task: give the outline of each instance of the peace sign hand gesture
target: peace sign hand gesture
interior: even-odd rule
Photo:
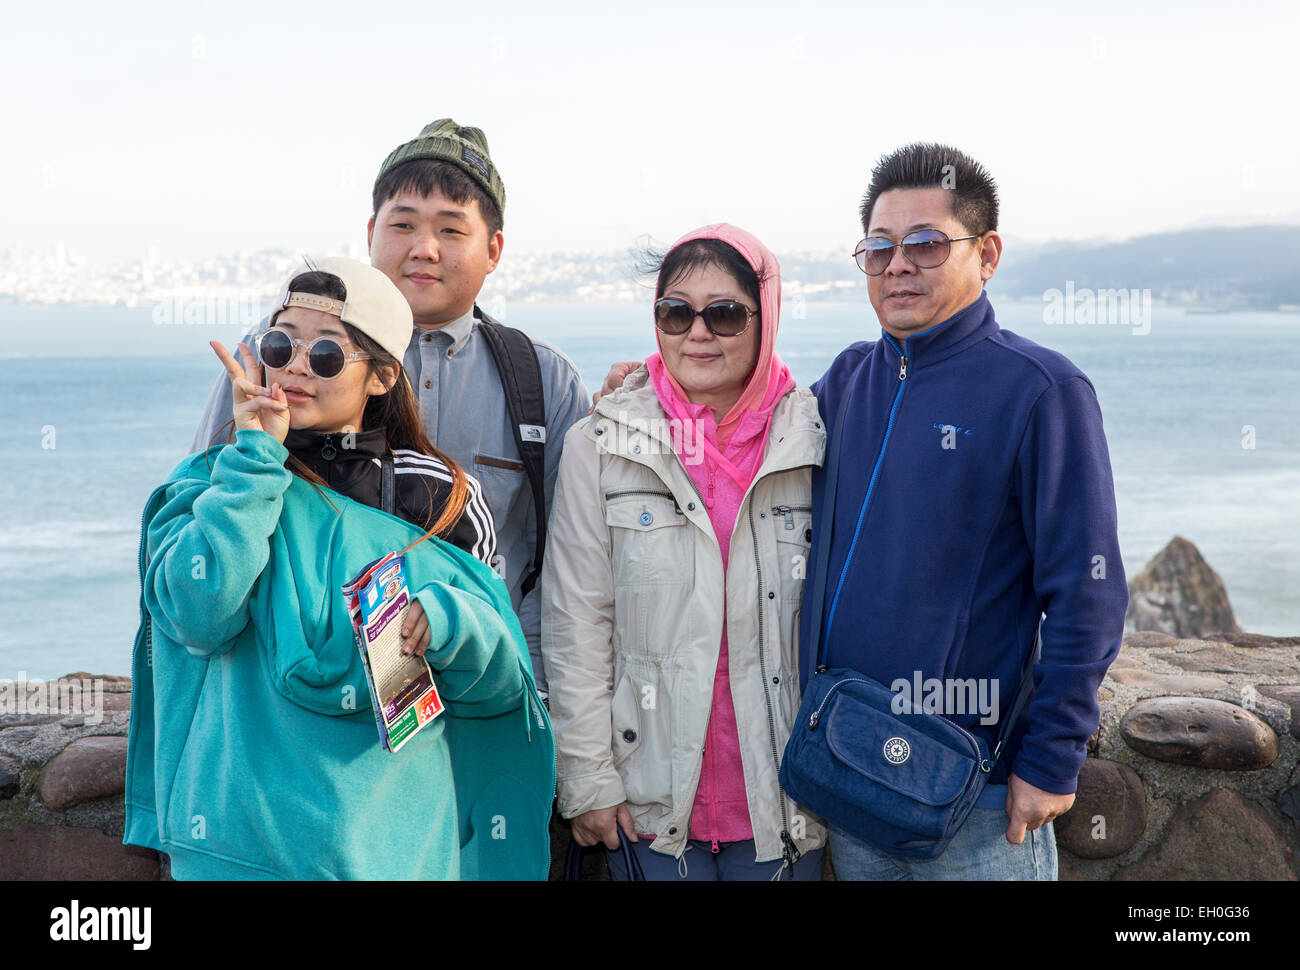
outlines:
[[[278,383],[269,389],[256,381],[263,380],[261,370],[249,348],[241,342],[238,346],[244,364],[243,368],[220,343],[210,340],[210,345],[224,365],[231,379],[234,418],[236,430],[262,430],[283,443],[290,425],[289,405],[282,389]]]

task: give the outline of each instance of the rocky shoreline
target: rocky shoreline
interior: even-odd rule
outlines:
[[[1074,808],[1056,821],[1062,880],[1296,880],[1300,875],[1300,637],[1268,637],[1240,631],[1221,581],[1189,541],[1176,537],[1130,585],[1129,633],[1099,692],[1100,725],[1089,745]],[[123,802],[131,679],[75,673],[40,686],[44,709],[29,689],[17,713],[0,713],[0,876],[6,879],[153,880],[167,877],[166,858],[149,850],[122,846]],[[86,694],[95,683],[94,706],[71,710],[52,701]],[[565,837],[555,832],[552,878],[560,874]],[[589,878],[604,875],[595,853],[583,865]]]

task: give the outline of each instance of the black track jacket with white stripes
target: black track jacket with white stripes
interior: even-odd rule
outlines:
[[[354,500],[376,508],[380,506],[381,456],[389,449],[384,430],[379,428],[350,434],[289,430],[284,443],[286,448],[334,490]],[[406,449],[394,449],[396,514],[424,529],[431,506],[438,515],[451,492],[452,476],[445,464],[434,457]],[[478,482],[468,472],[469,497],[461,516],[445,539],[489,565],[496,549],[495,529],[490,509]]]

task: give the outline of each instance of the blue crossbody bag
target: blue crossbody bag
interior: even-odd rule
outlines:
[[[845,397],[829,443],[819,545],[813,576],[812,642],[804,656],[817,659],[814,671],[803,670],[803,700],[780,765],[779,782],[790,797],[856,838],[888,853],[914,859],[934,859],[942,854],[979,798],[1010,734],[1033,691],[1032,668],[1039,649],[1037,636],[1022,665],[1020,686],[1001,723],[995,746],[990,754],[984,741],[941,715],[925,712],[908,700],[902,713],[893,712],[900,696],[881,683],[849,667],[827,668],[828,646],[822,627],[842,433],[852,391]]]

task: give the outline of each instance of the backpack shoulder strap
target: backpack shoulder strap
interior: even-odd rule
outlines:
[[[520,330],[504,326],[483,313],[476,304],[474,312],[494,360],[506,399],[513,437],[532,491],[535,509],[536,534],[534,553],[521,587],[525,595],[535,586],[541,570],[546,540],[547,521],[544,490],[546,427],[545,395],[536,351],[530,338]]]

